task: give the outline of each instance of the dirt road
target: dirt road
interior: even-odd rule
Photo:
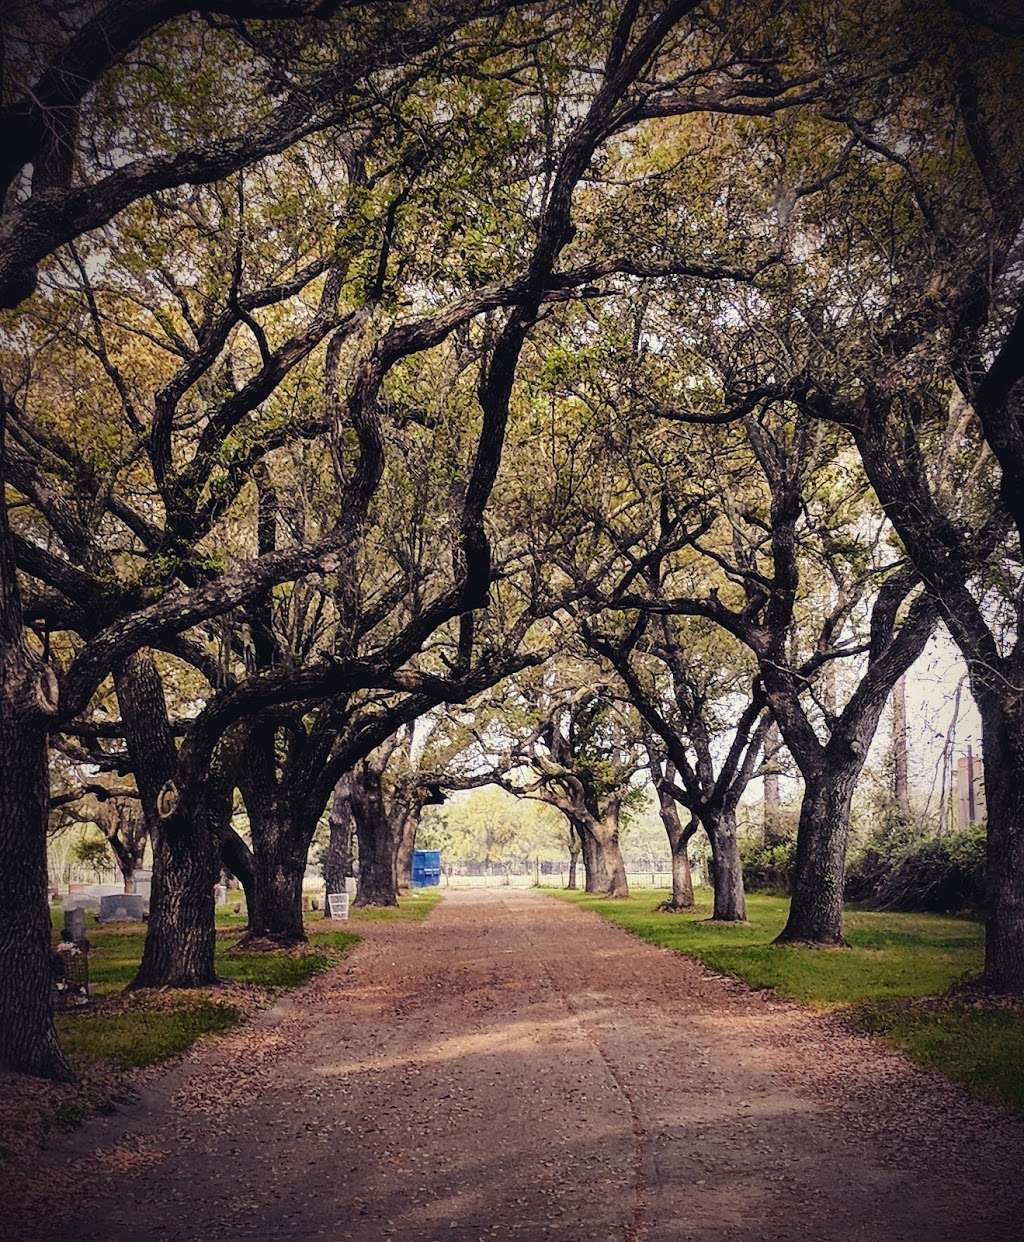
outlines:
[[[596,1242],[646,1239],[727,1242],[785,1239],[904,1242],[1022,1238],[1024,1124],[980,1103],[938,1077],[918,1073],[882,1045],[841,1032],[832,1022],[708,977],[696,963],[643,944],[585,911],[532,892],[452,892],[425,924],[367,925],[367,941],[340,967],[302,989],[256,1023],[200,1049],[122,1115],[87,1124],[54,1158],[78,1161],[84,1189],[73,1219],[61,1226],[57,1210],[37,1236],[53,1239],[149,1242],[203,1238],[405,1240],[554,1239]]]

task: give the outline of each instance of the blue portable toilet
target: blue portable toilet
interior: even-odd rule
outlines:
[[[412,858],[412,883],[414,887],[436,886],[440,884],[441,871],[440,850],[414,850]]]

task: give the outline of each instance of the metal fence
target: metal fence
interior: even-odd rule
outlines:
[[[443,888],[471,888],[475,887],[494,888],[508,887],[527,888],[539,884],[543,886],[566,887],[568,880],[568,869],[543,871],[538,875],[536,871],[495,873],[491,872],[464,872],[454,873],[444,872],[441,883]],[[627,871],[627,880],[631,889],[657,888],[671,888],[671,873],[667,871]],[[581,865],[577,872],[577,886],[582,889],[584,882],[584,873]]]
[[[120,886],[124,883],[121,873],[115,868],[100,868],[86,867],[76,863],[51,862],[48,867],[48,878],[50,887],[62,893],[67,893],[71,884],[83,884],[89,886]]]

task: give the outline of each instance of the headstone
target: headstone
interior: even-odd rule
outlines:
[[[356,876],[349,876],[345,878],[345,891],[348,895],[351,898],[355,896],[357,888]]]
[[[101,922],[124,921],[142,921],[148,916],[148,902],[140,894],[120,894],[101,896],[99,918]]]
[[[133,873],[133,877],[134,893],[141,895],[148,903],[151,897],[152,877],[152,870],[148,868],[136,868]]]
[[[85,892],[71,893],[63,899],[61,905],[65,913],[75,909],[83,910],[90,910],[98,913],[101,899],[99,895]]]
[[[85,939],[85,910],[80,907],[74,907],[65,911],[64,918],[64,931],[69,939],[73,941],[79,941]]]
[[[223,884],[219,883],[214,886],[215,901],[217,905],[225,905],[227,902],[227,887]]]
[[[329,918],[334,919],[347,920],[349,917],[349,893],[342,893],[328,894],[327,899]]]

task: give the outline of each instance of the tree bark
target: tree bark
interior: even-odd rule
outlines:
[[[793,891],[787,923],[774,943],[803,943],[824,947],[845,945],[843,934],[843,894],[851,801],[862,764],[861,759],[843,764],[827,754],[814,768],[804,764],[805,789],[799,820]]]
[[[586,826],[582,825],[574,829],[579,834],[584,871],[584,891],[589,894],[602,894],[607,892],[609,882],[606,861],[596,839]]]
[[[260,848],[254,851],[256,888],[258,893],[256,919],[250,917],[248,936],[270,939],[284,946],[307,942],[302,909],[302,892],[306,859],[298,859],[293,852],[289,824],[263,825],[261,830],[262,841]]]
[[[381,784],[381,773],[365,765],[352,782],[352,807],[359,849],[359,873],[355,906],[396,906],[398,902],[397,865],[398,837],[393,824],[386,811]]]
[[[249,935],[253,938],[273,940],[282,945],[303,944],[307,937],[302,915],[302,880],[306,871],[306,851],[303,847],[304,837],[296,825],[290,786],[276,774],[275,728],[257,728],[250,730],[239,775],[239,784],[249,817],[256,882],[256,909],[249,914]]]
[[[618,840],[617,826],[613,834],[606,837],[600,847],[605,856],[605,865],[608,877],[608,886],[606,892],[607,897],[624,899],[630,896],[624,862]]]
[[[711,846],[712,856],[712,879],[714,894],[712,920],[716,922],[745,922],[747,917],[742,866],[740,858],[735,812],[727,810],[707,812],[703,820]]]
[[[400,828],[397,857],[398,888],[400,893],[408,891],[412,886],[412,859],[420,818],[420,810],[416,804],[405,809]]]
[[[576,890],[578,886],[577,881],[577,869],[580,852],[580,848],[577,843],[576,848],[569,847],[569,863],[567,889],[572,890]]]
[[[52,1013],[51,926],[47,896],[46,835],[49,795],[47,731],[41,722],[28,726],[12,701],[16,683],[9,677],[10,663],[4,659],[3,693],[0,697],[0,850],[5,864],[0,869],[0,1065],[11,1070],[66,1081],[74,1077],[58,1043]]]
[[[978,687],[976,696],[982,721],[983,768],[986,785],[987,828],[986,849],[986,936],[983,984],[995,992],[1024,995],[1024,709],[1017,700],[1004,701],[995,693]]]
[[[676,801],[668,789],[658,786],[659,812],[670,846],[672,885],[672,894],[670,900],[661,904],[658,909],[664,912],[678,912],[691,910],[695,903],[692,876],[688,853],[688,845],[697,829],[696,821],[692,821],[685,830],[682,825]]]
[[[167,714],[162,682],[151,652],[142,649],[126,659],[115,673],[115,684],[129,752],[151,837],[154,860],[149,919],[142,961],[131,988],[208,986],[217,982],[214,963],[215,923],[213,887],[217,872],[217,845],[198,814],[185,814],[175,807],[176,797],[172,779],[176,771],[177,753]]]
[[[346,773],[338,781],[333,794],[329,816],[329,839],[323,862],[323,871],[327,894],[345,892],[345,880],[353,874],[353,860],[352,841],[354,828],[350,792],[350,775]],[[329,906],[325,900],[324,917],[330,918]]]
[[[0,392],[0,856],[4,862],[0,869],[0,1065],[12,1070],[66,1081],[74,1077],[57,1041],[52,1010],[51,925],[49,912],[46,848],[50,795],[48,765],[48,726],[58,708],[59,688],[52,670],[35,655],[26,641],[21,601],[5,501],[6,459],[6,395]]]
[[[593,891],[612,898],[628,898],[629,892],[624,863],[619,843],[619,801],[613,798],[602,810],[599,818],[590,814],[582,824],[582,834],[584,841],[588,835],[592,839],[595,858],[594,865],[594,882],[601,886],[586,891]],[[591,877],[588,872],[588,885]]]
[[[215,928],[214,885],[218,869],[218,858],[214,840],[201,826],[183,817],[175,817],[153,832],[154,865],[149,923],[142,961],[131,988],[211,986],[218,982],[214,966]]]
[[[662,905],[661,909],[668,911],[687,911],[693,909],[695,902],[692,875],[686,843],[681,842],[676,846],[672,846],[671,857],[672,894],[670,901]]]
[[[288,783],[276,775],[275,726],[251,728],[246,739],[243,761],[239,773],[239,782],[249,819],[255,875],[256,907],[249,915],[249,938],[271,939],[283,946],[306,942],[302,905],[302,889],[308,845],[306,836],[295,822],[293,801]]]

